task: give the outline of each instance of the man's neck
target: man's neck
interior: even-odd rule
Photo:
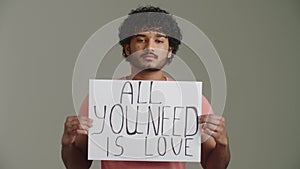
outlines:
[[[127,79],[138,80],[166,80],[166,77],[165,77],[162,69],[158,70],[155,70],[151,71],[153,70],[149,71],[151,70],[138,71],[133,68],[132,67],[131,74]]]

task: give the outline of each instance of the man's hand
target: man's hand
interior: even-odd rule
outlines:
[[[226,131],[225,119],[224,117],[212,114],[207,114],[209,115],[202,115],[198,117],[199,119],[200,125],[202,129],[202,133],[204,140],[210,136],[214,138],[215,142],[219,145],[226,146],[228,145],[228,139]]]
[[[92,127],[92,119],[87,118],[89,117],[75,116],[68,116],[64,125],[64,131],[62,139],[62,145],[65,146],[70,146],[74,144],[77,136],[81,134],[83,135],[87,135],[88,133],[88,128]]]

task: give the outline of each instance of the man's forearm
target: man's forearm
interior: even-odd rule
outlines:
[[[62,146],[61,154],[62,156],[63,161],[67,169],[89,169],[92,163],[92,161],[87,160],[86,154],[85,156],[79,149],[74,146],[76,145],[72,145],[70,146]]]
[[[205,169],[226,169],[229,163],[230,159],[230,152],[229,145],[223,146],[224,145],[219,145],[217,144],[215,148],[211,153],[208,158],[207,161]]]

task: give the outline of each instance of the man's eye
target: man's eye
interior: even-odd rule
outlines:
[[[159,43],[164,43],[164,40],[157,39],[156,42]]]
[[[137,39],[137,42],[145,42],[145,40],[143,39]]]

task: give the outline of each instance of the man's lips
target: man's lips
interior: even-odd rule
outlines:
[[[141,57],[147,59],[157,59],[158,58],[157,55],[156,55],[152,53],[144,53],[146,54],[142,54]]]

